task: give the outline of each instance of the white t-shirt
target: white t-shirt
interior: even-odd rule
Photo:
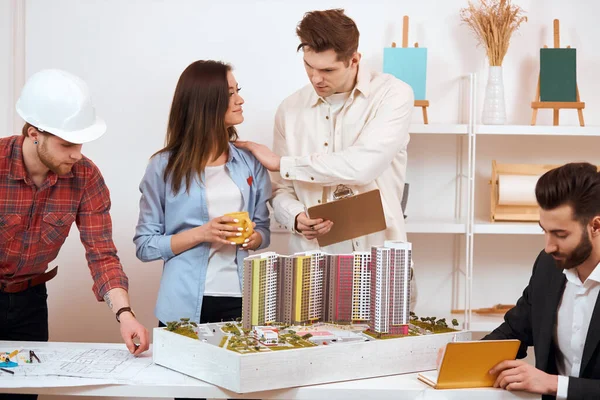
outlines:
[[[241,297],[241,293],[236,258],[236,246],[228,244],[213,243],[210,249],[204,295],[222,297]],[[205,167],[204,175],[209,219],[211,220],[227,213],[242,211],[243,205],[243,200],[240,190],[233,181],[224,165],[210,166]]]
[[[333,94],[326,98],[326,102],[329,104],[330,108],[331,118],[333,122],[334,129],[337,121],[337,118],[345,103],[350,96],[351,92],[344,92],[342,93],[337,93]],[[336,149],[331,149],[334,150]]]

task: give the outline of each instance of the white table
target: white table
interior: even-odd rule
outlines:
[[[515,399],[539,399],[540,396],[497,389],[436,390],[418,381],[417,374],[409,374],[284,389],[243,394],[238,394],[172,371],[157,365],[152,365],[136,378],[136,381],[122,384],[90,385],[79,386],[83,382],[90,382],[80,378],[61,377],[61,387],[51,387],[47,386],[33,387],[7,388],[2,383],[8,379],[15,378],[4,374],[0,375],[0,393],[31,393],[66,396],[95,396],[161,398],[186,397],[199,397],[221,399],[235,398],[260,399],[373,399],[392,398],[396,400],[415,399],[449,400],[454,399],[484,399],[488,400]],[[0,348],[46,348],[50,349],[60,347],[124,349],[124,345],[120,344],[67,343],[59,342],[42,343],[30,342],[0,342]],[[40,385],[37,380],[32,381],[30,376],[27,386]],[[144,357],[151,357],[151,351],[144,353]]]

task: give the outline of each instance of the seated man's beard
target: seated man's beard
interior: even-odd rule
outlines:
[[[582,232],[582,237],[576,248],[569,254],[565,255],[555,252],[550,254],[556,257],[565,257],[561,260],[555,260],[557,266],[561,269],[571,269],[580,265],[584,262],[590,257],[593,247],[590,239],[586,231]]]

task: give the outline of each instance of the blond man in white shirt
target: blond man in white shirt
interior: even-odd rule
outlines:
[[[386,240],[407,240],[401,201],[404,188],[409,137],[408,129],[414,105],[414,95],[410,86],[390,75],[372,71],[360,64],[361,55],[358,51],[359,32],[353,20],[344,14],[343,10],[308,11],[297,27],[297,34],[301,42],[297,50],[303,50],[305,67],[310,83],[284,100],[276,112],[274,134],[274,152],[265,146],[250,142],[236,142],[236,145],[250,150],[265,167],[274,173],[274,192],[272,200],[275,219],[293,234],[290,243],[290,251],[295,252],[319,249],[316,237],[326,233],[331,229],[333,222],[307,218],[306,208],[333,200],[337,185],[346,185],[356,194],[375,189],[380,189],[387,227],[384,231],[325,247],[320,250],[332,253],[348,253],[354,251],[370,251],[371,245],[381,245]]]

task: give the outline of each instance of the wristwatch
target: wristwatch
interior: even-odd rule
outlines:
[[[124,312],[129,312],[135,317],[136,317],[134,312],[133,311],[130,307],[123,307],[119,309],[116,314],[116,319],[120,324],[120,315]]]

